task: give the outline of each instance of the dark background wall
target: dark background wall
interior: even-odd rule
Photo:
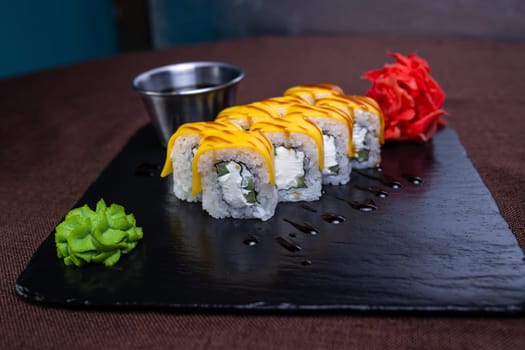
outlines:
[[[0,1],[0,42],[1,46],[0,63],[0,78],[23,74],[50,67],[77,62],[114,54],[118,52],[118,46],[114,12],[111,0],[47,0],[43,1],[19,0]]]
[[[129,51],[165,47],[256,35],[300,35],[314,33],[327,34],[350,33],[386,33],[460,36],[517,41],[525,41],[525,1],[521,0],[299,0],[45,0],[13,0],[0,2],[0,79],[67,64],[79,62]]]
[[[525,40],[525,1],[520,0],[330,0],[154,0],[150,2],[152,19],[153,42],[158,47],[167,47],[177,44],[265,34],[275,34],[298,35],[312,33],[388,33],[463,36],[494,39],[517,40]]]
[[[512,40],[523,40],[525,36],[525,1],[521,0],[324,0],[188,0],[179,1],[154,0],[151,5],[153,40],[157,47],[164,47],[196,41],[207,41],[235,37],[266,34],[277,34],[296,35],[312,33],[380,33],[460,36]]]

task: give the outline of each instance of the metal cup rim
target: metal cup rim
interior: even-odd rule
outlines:
[[[153,96],[193,95],[201,94],[226,88],[236,84],[244,78],[245,74],[241,68],[232,64],[216,61],[187,61],[189,62],[184,62],[161,66],[143,72],[136,76],[132,82],[132,88],[142,95]],[[189,90],[163,92],[146,90],[139,87],[139,83],[144,77],[164,71],[173,71],[177,69],[182,69],[191,67],[195,68],[202,67],[208,67],[211,66],[217,66],[232,69],[239,74],[233,79],[225,83],[204,88]]]

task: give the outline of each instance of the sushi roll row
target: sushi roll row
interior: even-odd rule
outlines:
[[[340,88],[331,84],[295,86],[287,90],[283,96],[271,98],[249,104],[230,107],[220,112],[215,121],[190,123],[180,126],[168,142],[166,161],[161,175],[165,177],[172,173],[173,191],[177,198],[187,201],[202,201],[202,206],[213,218],[254,218],[267,220],[273,216],[278,202],[295,201],[312,201],[320,198],[323,184],[339,185],[349,183],[352,167],[361,168],[377,166],[380,160],[380,146],[383,141],[383,117],[375,101],[366,97],[346,96]]]

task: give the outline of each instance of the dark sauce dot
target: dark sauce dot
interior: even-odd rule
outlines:
[[[387,186],[393,189],[399,189],[402,187],[401,183],[397,180],[392,178],[391,176],[385,175],[381,175],[379,176],[367,173],[363,171],[356,170],[355,172],[360,175],[367,178],[378,181]]]
[[[246,245],[250,246],[254,246],[258,244],[259,242],[257,238],[253,237],[249,237],[245,239],[244,238],[243,243]]]
[[[254,237],[250,237],[243,240],[243,243],[246,245],[250,246],[254,246],[258,244],[259,243],[258,239]]]
[[[316,235],[320,233],[320,230],[308,224],[301,224],[297,223],[285,218],[284,221],[289,223],[293,226],[298,230],[304,233],[312,235]]]
[[[276,237],[276,242],[280,244],[282,247],[291,252],[295,252],[303,250],[302,249],[302,247],[296,243],[292,241],[286,239],[282,237]]]
[[[301,265],[306,266],[312,265],[312,261],[308,259],[304,259],[306,260],[301,261]]]
[[[351,206],[355,209],[365,212],[369,212],[372,211],[377,210],[377,206],[375,204],[367,203],[352,203]]]
[[[160,170],[160,166],[151,163],[145,162],[137,166],[135,170],[135,175],[139,176],[152,177],[153,177],[159,174]]]
[[[376,197],[381,198],[386,198],[389,196],[389,192],[385,191],[375,187],[363,187],[358,185],[354,185],[355,188],[360,190],[369,192],[375,195]]]
[[[389,193],[385,191],[379,190],[375,192],[375,195],[380,198],[384,198],[383,199],[388,197],[389,195]]]
[[[296,234],[294,233],[289,233],[288,235],[293,238],[297,237],[296,236]]]
[[[378,207],[374,201],[372,200],[368,200],[367,202],[361,203],[363,202],[350,201],[346,199],[340,197],[336,197],[336,198],[345,202],[349,205],[354,209],[364,212],[369,212],[374,211],[378,209]]]
[[[339,224],[343,223],[346,219],[344,216],[336,214],[330,213],[326,213],[321,215],[321,218],[325,221],[332,224]]]
[[[409,182],[415,185],[419,185],[423,183],[423,179],[422,178],[418,176],[404,175],[404,176],[407,180]]]
[[[394,189],[398,189],[402,187],[401,183],[397,181],[392,181],[387,183],[388,186]]]
[[[310,206],[305,204],[301,204],[300,207],[308,211],[316,213],[314,212],[316,212],[318,211],[314,208]]]

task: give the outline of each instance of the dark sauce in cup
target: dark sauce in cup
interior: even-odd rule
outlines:
[[[202,89],[209,88],[216,86],[215,84],[197,84],[195,85],[186,86],[180,87],[170,87],[163,89],[158,92],[162,93],[176,93],[185,92]]]

